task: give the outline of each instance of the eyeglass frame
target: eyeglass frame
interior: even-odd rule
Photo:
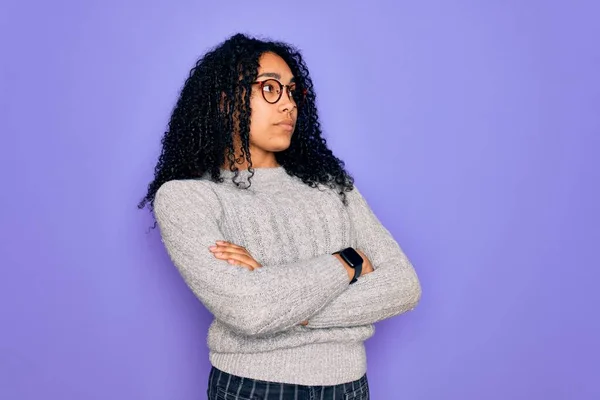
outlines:
[[[283,93],[283,89],[286,88],[286,92],[289,99],[293,101],[296,106],[302,105],[303,101],[297,101],[290,93],[292,92],[290,88],[291,85],[297,85],[296,81],[291,83],[292,84],[286,85],[282,84],[280,81],[274,78],[270,78],[262,81],[256,81],[251,84],[259,84],[261,88],[261,93],[263,98],[267,103],[272,104],[277,104],[281,100]],[[280,88],[278,99],[273,102],[268,101],[265,96],[264,90],[264,84],[269,81],[274,81],[278,83]],[[303,98],[306,98],[307,93],[308,93],[307,89],[303,89],[302,92]]]

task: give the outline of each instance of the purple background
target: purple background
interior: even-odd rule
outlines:
[[[330,146],[346,163],[375,211],[411,257],[423,283],[422,304],[412,313],[379,323],[375,337],[368,341],[369,375],[374,399],[600,399],[599,259],[600,149],[600,51],[599,6],[592,1],[502,1],[346,2],[329,6],[316,1],[268,3],[152,0],[148,1],[9,1],[0,5],[1,108],[0,223],[0,399],[202,399],[209,367],[205,338],[210,318],[170,264],[155,232],[147,234],[151,216],[135,207],[145,190],[159,150],[159,140],[179,90],[193,62],[205,50],[238,30],[290,41],[302,48],[316,83],[322,120]]]

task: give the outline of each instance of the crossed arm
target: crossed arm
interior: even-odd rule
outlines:
[[[173,181],[165,184],[157,193],[154,206],[155,215],[161,231],[161,238],[173,262],[192,291],[214,316],[232,329],[246,335],[259,336],[286,330],[307,320],[309,328],[346,327],[370,324],[403,313],[415,307],[421,297],[421,288],[413,267],[397,243],[373,213],[357,189],[349,193],[349,212],[358,234],[358,248],[371,262],[373,271],[364,275],[353,285],[348,285],[349,279],[348,273],[337,257],[328,254],[279,266],[266,265],[249,268],[234,268],[230,264],[243,264],[236,255],[225,254],[215,241],[223,239],[217,221],[218,210],[210,206],[216,202],[190,183]],[[193,204],[208,205],[201,208]],[[294,279],[301,274],[304,279]]]

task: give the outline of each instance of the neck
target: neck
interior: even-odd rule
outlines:
[[[253,187],[257,187],[259,188],[268,185],[268,186],[281,184],[282,180],[290,179],[283,166],[267,167],[252,167],[252,173],[246,168],[245,170],[239,166],[236,179],[236,172],[226,169],[221,168],[221,177],[225,179],[224,183],[228,184],[232,184],[234,181],[239,182],[245,187],[250,180]]]
[[[254,169],[273,168],[277,168],[282,166],[276,161],[274,153],[268,153],[272,155],[271,157],[255,160],[253,156],[252,163],[252,168]],[[251,167],[247,160],[243,160],[245,161],[239,164],[235,164],[238,170],[246,170]],[[220,168],[228,171],[232,171],[228,161],[226,161]]]
[[[264,163],[256,164],[258,163],[253,163],[252,167],[254,170],[259,169],[274,169],[279,168],[282,166],[276,162],[271,162],[273,163],[269,163],[263,164]],[[250,165],[246,162],[245,162],[241,164],[236,164],[237,170],[241,171],[248,170]],[[231,171],[231,169],[228,162],[221,166],[221,169],[227,171]]]
[[[277,161],[274,152],[267,151],[257,148],[250,144],[250,153],[252,156],[252,169],[275,168],[280,167],[280,165]],[[249,164],[242,151],[239,138],[236,136],[234,139],[234,145],[236,149],[236,153],[240,153],[235,158],[242,158],[243,162],[239,164],[235,163],[238,170],[248,170]],[[226,160],[220,169],[230,170],[229,162],[226,154]]]

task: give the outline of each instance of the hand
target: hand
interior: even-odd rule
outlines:
[[[215,246],[208,247],[216,258],[226,261],[233,265],[246,268],[252,271],[255,269],[262,267],[249,253],[245,248],[225,241],[217,241]]]

